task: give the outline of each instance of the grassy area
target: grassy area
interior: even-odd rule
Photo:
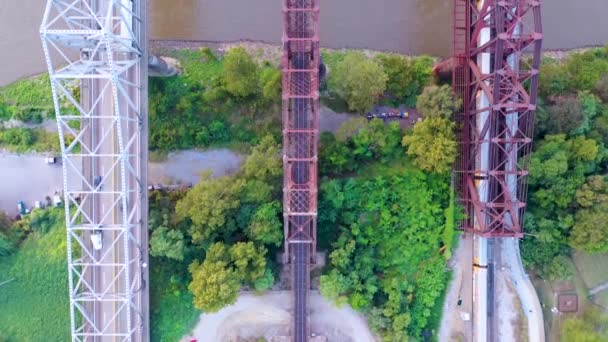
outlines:
[[[0,88],[0,120],[16,119],[25,122],[41,123],[44,118],[53,117],[54,113],[53,101],[49,77],[47,73],[37,76],[19,80],[9,85]]]
[[[19,106],[27,106],[51,109],[53,108],[53,102],[50,84],[50,79],[47,73],[30,78],[22,79],[4,87],[0,88],[0,99],[7,104]]]
[[[19,250],[13,255],[0,260],[0,282],[14,278],[15,280],[0,287],[0,340],[15,341],[66,341],[70,339],[69,309],[66,262],[66,239],[62,220],[52,226],[47,233],[39,232],[32,233],[23,243]],[[60,209],[56,217],[63,217]]]
[[[12,152],[22,153],[34,151],[35,152],[45,152],[49,151],[54,152],[59,152],[60,146],[57,133],[48,132],[43,129],[17,128],[5,129],[0,129],[0,147]]]
[[[191,330],[197,321],[201,312],[193,307],[193,299],[192,295],[185,285],[187,282],[185,278],[188,273],[185,269],[181,271],[178,270],[186,265],[176,265],[172,263],[167,263],[155,258],[151,263],[150,275],[150,279],[151,338],[152,341],[177,341]]]
[[[603,283],[608,281],[608,259],[608,253],[600,254],[589,254],[581,252],[575,252],[573,256],[573,260],[579,272],[587,287],[590,289]]]

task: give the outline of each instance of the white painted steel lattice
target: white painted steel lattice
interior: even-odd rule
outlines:
[[[147,341],[149,337],[148,329],[147,264],[147,97],[146,0],[48,0],[40,33],[50,76],[62,152],[65,211],[66,215],[70,307],[72,341]]]

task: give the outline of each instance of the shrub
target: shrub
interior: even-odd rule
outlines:
[[[238,97],[246,97],[252,95],[258,91],[259,77],[259,73],[258,66],[244,48],[240,47],[237,47],[229,50],[224,59],[223,77],[225,89],[231,94]]]

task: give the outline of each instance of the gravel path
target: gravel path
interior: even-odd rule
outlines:
[[[149,182],[153,184],[159,183],[166,184],[171,184],[176,182],[197,183],[200,179],[201,172],[207,170],[212,171],[214,177],[218,177],[233,174],[238,171],[243,160],[243,156],[228,149],[217,149],[204,151],[190,150],[170,153],[167,159],[160,163],[149,163],[148,174]]]
[[[290,306],[292,302],[292,294],[288,291],[273,291],[262,296],[258,296],[248,293],[241,294],[236,303],[213,314],[202,314],[198,323],[191,334],[200,342],[234,341],[237,337],[246,338],[255,338],[263,336],[268,340],[277,336],[286,336],[291,321],[290,314]],[[313,291],[311,295],[311,313],[310,317],[312,334],[323,335],[333,342],[371,342],[375,341],[363,317],[349,307],[337,308],[327,301],[317,292]],[[189,341],[186,336],[181,341]]]
[[[23,200],[30,209],[36,200],[44,202],[45,196],[52,196],[55,191],[63,190],[62,168],[60,164],[50,165],[45,164],[45,154],[22,154],[0,153],[0,167],[2,171],[0,179],[0,188],[3,192],[0,196],[0,210],[4,210],[11,216],[17,215],[17,202]],[[214,177],[237,172],[244,157],[228,149],[219,149],[204,151],[184,151],[170,154],[167,160],[161,163],[150,163],[149,170],[149,180],[151,184],[162,183],[168,181],[197,183],[203,170],[212,170]],[[78,181],[73,176],[72,181]]]

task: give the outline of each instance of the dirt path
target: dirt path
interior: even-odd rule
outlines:
[[[246,338],[256,338],[264,336],[268,341],[273,337],[288,335],[290,320],[291,293],[287,291],[274,291],[259,297],[249,293],[242,294],[236,303],[214,314],[203,314],[191,334],[200,342],[235,341],[237,337]],[[317,292],[311,292],[311,314],[310,318],[313,333],[326,336],[331,342],[374,342],[374,338],[369,330],[364,318],[349,307],[337,308],[327,301]],[[188,341],[186,337],[181,341]]]
[[[158,163],[149,162],[148,175],[149,183],[154,183],[171,184],[175,182],[197,183],[200,179],[201,171],[208,170],[212,171],[212,176],[217,177],[233,174],[238,171],[243,160],[243,156],[228,149],[218,149],[203,151],[191,150],[175,152],[170,153],[165,161]]]

